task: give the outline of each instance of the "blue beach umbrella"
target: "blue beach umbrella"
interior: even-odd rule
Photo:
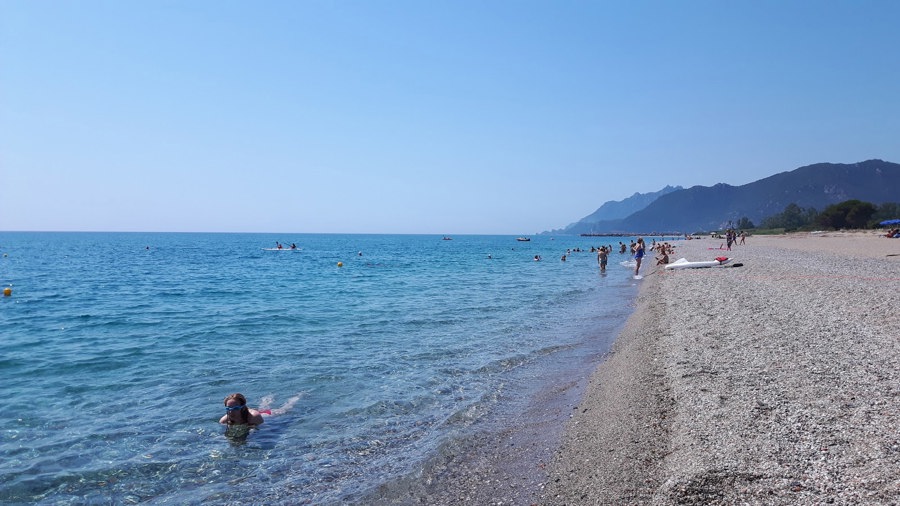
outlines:
[[[887,220],[880,222],[881,227],[882,226],[895,225],[900,225],[900,219],[890,219],[892,220]]]

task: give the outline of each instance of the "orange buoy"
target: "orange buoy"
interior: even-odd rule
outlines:
[[[337,267],[342,267],[343,265],[343,263],[342,262],[338,262],[337,265]]]
[[[12,292],[11,288],[7,287],[3,289],[3,295],[9,297],[7,296],[11,296]]]

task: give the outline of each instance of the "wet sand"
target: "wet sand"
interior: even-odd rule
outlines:
[[[566,430],[535,503],[553,505],[636,504],[900,504],[900,260],[900,239],[886,239],[872,231],[750,237],[730,252],[716,249],[724,240],[679,241],[674,259],[707,260],[722,255],[744,266],[665,271],[646,264],[638,305],[616,342],[612,354],[597,369]]]

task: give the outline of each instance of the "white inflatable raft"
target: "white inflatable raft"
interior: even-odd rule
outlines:
[[[683,257],[672,263],[665,265],[665,269],[669,270],[676,269],[701,268],[719,266],[727,264],[732,260],[726,257],[718,257],[714,260],[708,261],[689,261]]]

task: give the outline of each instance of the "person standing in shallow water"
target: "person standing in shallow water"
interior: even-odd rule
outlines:
[[[220,419],[219,423],[230,426],[237,425],[255,426],[260,425],[265,422],[262,415],[258,410],[248,408],[246,399],[243,394],[238,393],[234,393],[227,396],[224,400],[226,414]]]
[[[638,276],[644,254],[644,242],[642,238],[638,238],[634,250],[634,256],[636,263],[635,276]]]

